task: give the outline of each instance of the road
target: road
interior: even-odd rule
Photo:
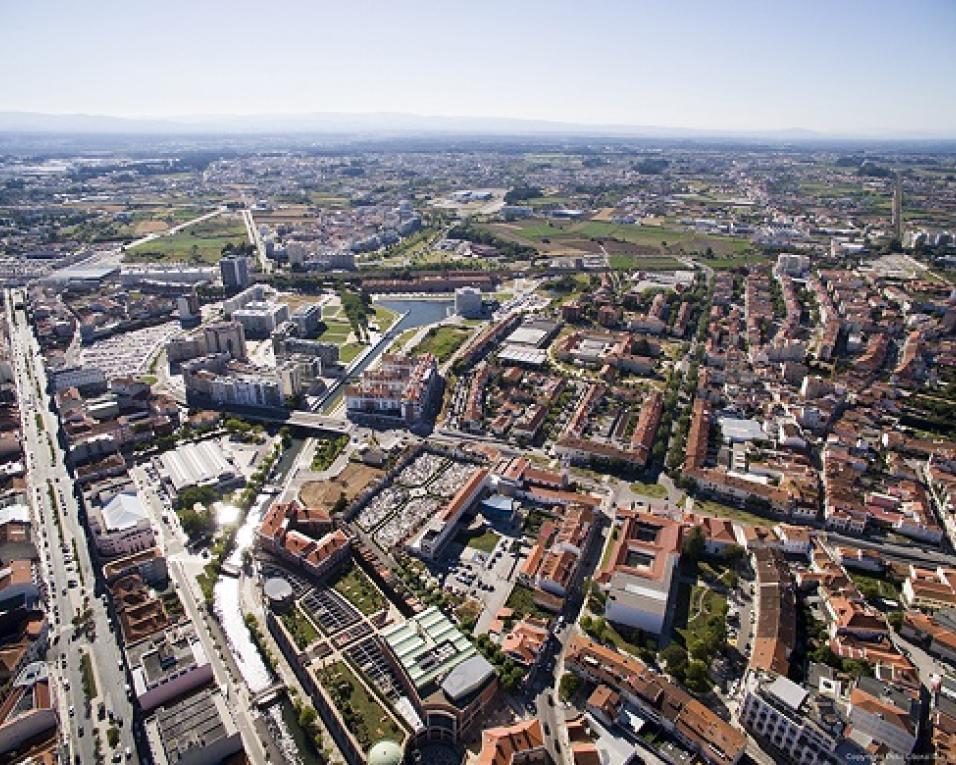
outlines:
[[[132,708],[123,690],[127,680],[119,648],[111,633],[112,628],[106,608],[94,590],[96,579],[83,528],[79,520],[79,506],[73,492],[73,482],[66,470],[64,456],[56,439],[58,424],[56,416],[51,412],[46,377],[38,346],[23,311],[14,310],[14,294],[7,290],[5,304],[13,351],[14,374],[21,403],[24,449],[27,456],[27,482],[37,521],[42,570],[47,584],[47,611],[51,618],[51,647],[48,655],[61,718],[61,733],[65,736],[70,762],[94,763],[94,728],[98,728],[106,757],[113,755],[106,742],[106,723],[97,720],[97,706],[101,700],[122,720],[118,750],[131,749],[131,762],[138,762],[132,726]],[[87,705],[82,682],[81,660],[84,654],[91,657],[98,695]],[[74,637],[72,618],[88,605],[92,612],[93,640],[85,632]],[[59,512],[60,530],[55,521]]]
[[[266,250],[260,234],[255,224],[251,209],[243,209],[242,216],[250,242],[256,246],[257,256],[260,269],[264,275],[271,273],[273,269],[273,265],[266,255]]]

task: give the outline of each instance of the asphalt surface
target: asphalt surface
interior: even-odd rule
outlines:
[[[115,641],[105,605],[94,590],[96,580],[71,480],[66,470],[64,456],[56,438],[59,423],[50,409],[50,398],[46,391],[46,377],[38,346],[23,311],[15,311],[13,295],[8,291],[5,297],[14,355],[14,373],[22,406],[24,448],[27,458],[29,494],[36,512],[35,540],[40,554],[47,590],[47,611],[51,624],[48,658],[61,724],[61,736],[68,762],[94,763],[94,727],[100,730],[104,757],[108,762],[115,753],[130,748],[130,762],[139,762],[132,727],[134,713],[123,688],[128,681],[119,648]],[[118,746],[110,750],[106,738],[107,720],[97,720],[100,701],[120,719]],[[81,662],[84,653],[91,657],[98,694],[88,704],[83,690]],[[93,639],[85,631],[74,638],[73,617],[87,606],[92,610]],[[62,530],[62,543],[55,519],[58,513]],[[53,486],[53,505],[50,501],[49,486]]]

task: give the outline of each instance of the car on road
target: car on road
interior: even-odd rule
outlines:
[[[69,708],[69,716],[71,717],[75,717],[75,707],[76,706],[72,705]]]

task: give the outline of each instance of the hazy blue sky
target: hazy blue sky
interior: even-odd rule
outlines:
[[[433,115],[517,117],[581,122],[729,129],[807,128],[831,132],[866,134],[917,132],[956,137],[956,0],[761,0],[681,2],[522,0],[437,1],[219,1],[0,0],[0,110],[147,116],[274,113],[391,111]]]

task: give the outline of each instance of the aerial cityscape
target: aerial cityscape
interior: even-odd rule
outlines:
[[[538,40],[522,52],[510,30],[479,43],[487,13],[511,14],[504,4],[446,11],[464,52],[453,90],[468,92],[476,50],[515,57],[515,82],[502,81],[499,101],[475,78],[473,111],[452,95],[439,52],[395,54],[392,38],[353,69],[325,58],[391,31],[415,45],[440,28],[423,3],[370,20],[355,9],[283,6],[340,28],[324,51],[284,53],[271,40],[278,28],[263,18],[256,61],[236,61],[235,81],[188,82],[173,52],[218,72],[236,22],[203,6],[164,63],[127,55],[154,11],[99,8],[0,6],[9,31],[0,119],[0,764],[313,765],[667,765],[956,763],[956,112],[934,83],[956,82],[951,44],[956,8],[928,0],[911,8],[835,10],[835,29],[863,29],[871,42],[927,24],[927,78],[912,86],[924,110],[894,105],[885,90],[900,74],[889,52],[877,63],[856,39],[830,74],[854,93],[854,104],[832,101],[832,82],[812,98],[796,60],[771,60],[752,86],[720,92],[740,115],[694,116],[740,62],[713,60],[713,79],[677,94],[670,74],[631,86],[616,68],[638,60],[665,68],[657,42],[634,54],[598,52],[594,20],[581,20],[582,56],[573,74]],[[747,2],[719,23],[728,40],[789,24],[780,46],[808,19],[790,8],[769,20]],[[76,58],[57,72],[62,50],[32,73],[7,65],[44,30]],[[515,29],[571,34],[573,4],[559,3],[547,21],[514,7]],[[706,9],[648,3],[646,21],[683,20],[693,40]],[[646,97],[647,112],[617,102],[600,83],[574,108],[580,70],[615,83],[624,102]],[[277,82],[258,108],[235,108],[236,88],[255,100],[263,73]],[[569,77],[563,94],[531,93],[533,77]],[[636,23],[631,10],[607,5],[604,23]],[[132,76],[158,95],[151,109],[128,86]],[[793,69],[793,105],[774,79]],[[285,16],[290,45],[303,33]],[[208,33],[208,51],[188,45]]]

